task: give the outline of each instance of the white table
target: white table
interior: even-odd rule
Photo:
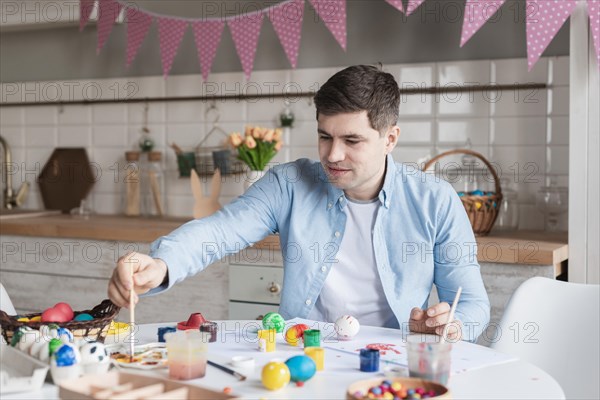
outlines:
[[[325,370],[319,372],[302,387],[297,387],[293,383],[278,391],[268,391],[262,385],[260,379],[261,367],[271,359],[278,358],[284,360],[294,355],[303,354],[302,348],[290,347],[279,337],[275,353],[259,353],[257,347],[255,329],[258,325],[257,321],[218,321],[220,330],[218,341],[209,345],[209,359],[222,364],[227,364],[232,354],[249,355],[256,359],[256,366],[245,381],[239,381],[233,377],[211,366],[207,366],[207,373],[204,378],[186,382],[221,391],[225,387],[233,388],[233,393],[245,398],[284,399],[304,399],[308,398],[333,399],[344,399],[347,386],[357,380],[383,376],[382,372],[376,373],[365,373],[358,370],[359,360],[357,356],[326,349]],[[451,377],[448,385],[454,399],[565,399],[564,393],[558,383],[548,374],[532,364],[519,360],[506,362],[472,370]],[[2,399],[58,399],[58,388],[50,384],[45,384],[41,391],[2,396]],[[157,327],[171,325],[162,323],[141,326],[136,338],[142,344],[157,341]],[[357,339],[379,336],[383,333],[390,335],[399,335],[398,331],[382,328],[362,327]],[[487,348],[462,341],[453,351],[487,351]],[[168,373],[165,369],[142,373],[167,377]]]

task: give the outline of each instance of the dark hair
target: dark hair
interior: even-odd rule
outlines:
[[[370,123],[373,128],[383,134],[385,129],[396,124],[398,120],[400,95],[398,85],[393,76],[374,66],[362,65],[355,65],[347,68],[336,73],[319,89],[314,97],[318,118],[319,114],[328,115],[366,111]]]

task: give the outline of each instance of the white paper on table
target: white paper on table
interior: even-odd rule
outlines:
[[[326,323],[296,318],[287,322],[288,324],[303,323],[316,329],[322,328],[322,347],[336,351],[352,353],[358,357],[361,348],[365,348],[369,345],[376,345],[385,349],[380,351],[380,360],[385,363],[408,367],[406,344],[407,333],[400,330],[385,329],[374,327],[362,327],[358,334],[353,340],[341,341],[336,337],[333,323]],[[470,370],[477,369],[517,360],[517,357],[495,351],[483,346],[462,341],[453,344],[452,359],[452,374],[459,374]]]

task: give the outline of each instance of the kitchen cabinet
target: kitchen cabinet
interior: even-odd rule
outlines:
[[[262,319],[267,312],[277,312],[280,301],[280,297],[283,286],[283,259],[279,249],[264,243],[243,250],[235,255],[229,257],[229,319]]]

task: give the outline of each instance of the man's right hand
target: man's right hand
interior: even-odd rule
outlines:
[[[134,252],[121,257],[118,261],[108,285],[108,295],[111,301],[118,306],[128,308],[131,288],[134,287],[135,297],[134,301],[137,305],[138,299],[138,294],[146,293],[150,290],[159,286],[164,280],[167,274],[167,267],[163,260],[158,259],[154,259],[147,255]],[[133,282],[131,280],[133,268]]]

